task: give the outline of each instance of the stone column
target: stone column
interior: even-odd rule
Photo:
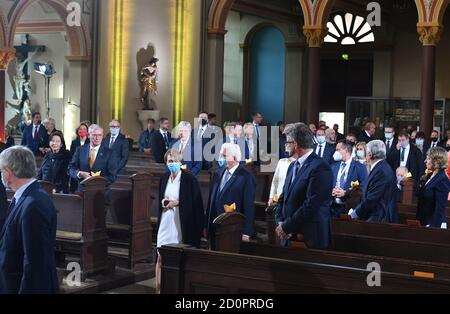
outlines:
[[[304,26],[304,33],[308,46],[308,60],[307,93],[306,116],[305,123],[317,123],[319,119],[320,105],[320,49],[322,46],[328,30],[321,27],[314,27]]]
[[[421,118],[420,123],[420,130],[424,132],[428,137],[433,128],[434,114],[435,88],[436,72],[436,46],[440,40],[442,32],[442,26],[438,25],[427,25],[419,23],[417,28],[420,36],[420,41],[423,46],[423,58],[422,77],[421,96],[420,113]]]
[[[6,79],[6,73],[9,63],[14,59],[15,55],[15,49],[5,48],[0,48],[0,141],[4,142],[6,141],[5,126],[5,119],[6,97],[6,85],[5,87]]]
[[[222,119],[223,89],[224,63],[224,38],[226,31],[224,30],[208,30],[207,49],[207,55],[205,91],[205,108],[207,112],[217,114],[218,118]]]

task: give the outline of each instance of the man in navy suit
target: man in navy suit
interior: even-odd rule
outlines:
[[[215,154],[215,146],[214,142],[216,138],[216,133],[214,129],[208,125],[208,112],[201,112],[198,117],[198,124],[196,128],[192,130],[191,135],[195,142],[195,148],[196,150],[195,155],[202,158],[202,169],[207,170],[211,169]],[[208,143],[212,143],[209,146]]]
[[[283,245],[289,245],[290,241],[302,240],[310,248],[325,249],[329,247],[331,238],[330,218],[332,201],[333,175],[329,163],[316,155],[313,149],[313,137],[309,127],[302,123],[298,123],[287,130],[287,147],[294,155],[298,159],[290,164],[282,194],[279,198],[275,217],[277,225],[276,232]]]
[[[21,145],[29,148],[33,152],[35,156],[43,156],[44,149],[48,142],[48,135],[47,131],[44,126],[41,125],[41,116],[39,112],[35,112],[32,116],[32,124],[24,129],[22,137]]]
[[[103,141],[103,145],[109,148],[115,156],[115,158],[118,162],[117,169],[117,175],[126,175],[126,165],[128,161],[129,155],[129,143],[125,136],[119,131],[121,126],[119,120],[112,120],[109,125],[110,127],[110,132]]]
[[[100,176],[106,178],[109,186],[111,184],[116,180],[117,166],[118,162],[114,155],[106,145],[102,145],[103,135],[103,129],[99,126],[94,124],[89,127],[89,134],[90,144],[78,147],[68,167],[68,173],[72,179],[76,179],[80,182],[100,172]],[[79,190],[83,186],[79,185]]]
[[[398,137],[398,143],[396,148],[390,153],[388,157],[388,161],[393,171],[396,171],[397,168],[401,166],[408,168],[412,175],[412,178],[417,182],[419,181],[425,170],[425,166],[422,152],[414,145],[410,144],[410,138],[409,134],[405,132],[401,132]]]
[[[215,229],[212,223],[216,217],[224,213],[224,206],[236,204],[236,210],[246,216],[246,220],[242,238],[243,241],[248,241],[253,234],[254,216],[254,207],[256,184],[254,176],[243,166],[239,164],[241,157],[241,153],[239,148],[236,144],[228,143],[224,143],[220,151],[219,164],[220,168],[216,171],[211,182],[207,213],[206,217],[207,219],[206,225],[208,229],[208,233],[212,249],[215,249]]]
[[[397,180],[394,172],[385,160],[386,156],[386,146],[381,140],[373,140],[367,146],[367,154],[366,158],[371,168],[366,187],[363,190],[362,202],[356,208],[349,211],[349,215],[354,219],[364,220],[374,222],[379,222],[394,223],[398,222],[398,214],[395,200],[397,196],[396,194],[397,188]]]
[[[396,139],[395,135],[395,131],[393,127],[387,126],[385,128],[384,138],[384,142],[386,146],[386,156],[389,156],[392,151],[395,151],[398,143],[397,137]]]
[[[151,143],[151,148],[153,157],[156,163],[165,164],[164,157],[169,147],[172,140],[171,134],[169,131],[170,124],[168,118],[161,118],[159,121],[159,130],[152,134]]]
[[[316,139],[318,143],[314,146],[314,153],[325,161],[330,164],[334,163],[333,156],[333,155],[335,151],[335,146],[326,142],[325,130],[319,128],[316,132]]]
[[[227,124],[228,134],[223,138],[223,143],[230,143],[238,145],[240,149],[241,154],[241,158],[240,164],[245,164],[245,160],[251,159],[250,150],[249,144],[244,136],[242,136],[243,130],[243,126],[239,123],[233,122]],[[256,158],[258,156],[252,155]],[[255,145],[253,149],[256,149]]]
[[[6,221],[0,232],[0,294],[53,294],[59,292],[59,287],[55,259],[56,231],[57,223],[56,210],[50,198],[35,179],[36,173],[36,166],[35,157],[29,149],[21,146],[15,146],[4,151],[0,156],[0,167],[3,183],[15,192],[9,207]]]
[[[345,194],[351,187],[351,183],[358,181],[360,188],[364,188],[367,184],[368,174],[366,167],[362,164],[356,161],[351,158],[353,147],[350,142],[342,141],[337,144],[336,151],[334,155],[334,160],[337,162],[332,165],[334,187],[332,195],[334,199],[333,206],[333,217],[339,218],[341,214],[346,213],[345,206]]]
[[[192,173],[196,178],[202,169],[202,155],[195,155],[195,142],[191,135],[192,128],[190,122],[183,121],[178,125],[179,139],[171,143],[170,148],[178,151],[183,157],[183,163]]]

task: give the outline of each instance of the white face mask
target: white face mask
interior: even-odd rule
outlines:
[[[333,159],[337,162],[342,161],[343,159],[343,158],[342,154],[338,151],[336,151],[333,156]]]
[[[1,172],[1,180],[5,188],[9,188],[9,187],[7,183],[7,182],[4,177],[3,172]]]

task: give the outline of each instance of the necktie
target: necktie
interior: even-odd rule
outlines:
[[[339,186],[338,187],[342,189],[344,188],[345,182],[345,172],[344,172],[346,165],[345,163],[342,163],[340,172],[341,174],[339,182]]]
[[[404,162],[405,156],[405,148],[402,148],[401,155],[401,162]]]
[[[387,145],[386,143],[387,149],[388,152],[390,149],[390,140],[387,140]]]
[[[179,153],[181,153],[182,154],[184,150],[185,146],[186,145],[182,142],[180,142],[180,148]]]
[[[112,135],[111,140],[109,146],[110,150],[114,144],[115,137],[113,136]]]
[[[318,156],[322,158],[323,146],[321,145],[319,145],[319,149]]]
[[[226,170],[225,174],[220,186],[220,190],[221,192],[230,178],[231,176],[231,172],[230,174],[229,170]]]
[[[234,138],[233,140],[234,144],[238,144],[238,142],[237,138]]]
[[[38,135],[38,126],[35,126],[35,131],[34,132],[33,139],[36,139]]]
[[[259,128],[259,125],[257,124],[255,124],[256,132],[258,140],[260,136]]]
[[[89,165],[92,171],[93,167],[93,166],[95,162],[95,148],[91,148],[89,163]]]
[[[295,162],[294,169],[293,168],[293,173],[291,181],[291,185],[292,183],[295,179],[298,174],[300,168],[300,164],[299,162]]]
[[[200,128],[198,134],[198,140],[201,140],[203,136],[204,130],[203,128]]]
[[[169,145],[168,141],[168,137],[166,131],[165,133],[164,131],[163,136],[165,143],[167,149]]]
[[[7,218],[11,212],[14,208],[16,203],[16,199],[14,196],[8,208],[6,215]]]

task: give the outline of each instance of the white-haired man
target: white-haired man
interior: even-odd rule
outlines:
[[[40,186],[34,177],[36,176],[36,165],[35,158],[31,150],[22,146],[14,146],[2,152],[0,156],[0,170],[3,184],[15,192],[8,210],[6,221],[3,226],[0,233],[0,294],[51,294],[59,292],[59,283],[57,275],[55,258],[56,232],[57,221],[56,210],[49,196]]]
[[[254,215],[254,209],[255,191],[256,185],[254,176],[240,164],[241,156],[241,152],[238,145],[230,143],[226,143],[222,145],[219,157],[219,167],[212,179],[206,218],[207,219],[208,233],[212,249],[215,249],[215,231],[212,223],[216,217],[224,213],[224,206],[236,204],[236,210],[246,216],[246,221],[242,237],[243,241],[248,241],[253,233]]]
[[[89,127],[89,133],[90,145],[86,145],[78,147],[68,167],[68,173],[71,177],[80,181],[80,182],[92,176],[100,174],[103,177],[108,180],[108,185],[113,183],[116,177],[118,161],[113,153],[107,146],[107,144],[102,145],[103,135],[103,130],[99,125],[94,124]],[[82,187],[79,184],[79,189]]]
[[[353,219],[357,219],[376,222],[394,223],[398,222],[398,217],[396,201],[397,182],[395,173],[385,159],[386,159],[386,147],[383,141],[377,140],[373,140],[367,144],[367,154],[366,158],[370,166],[370,172],[367,184],[363,191],[362,202],[354,209],[350,209],[349,214]]]

